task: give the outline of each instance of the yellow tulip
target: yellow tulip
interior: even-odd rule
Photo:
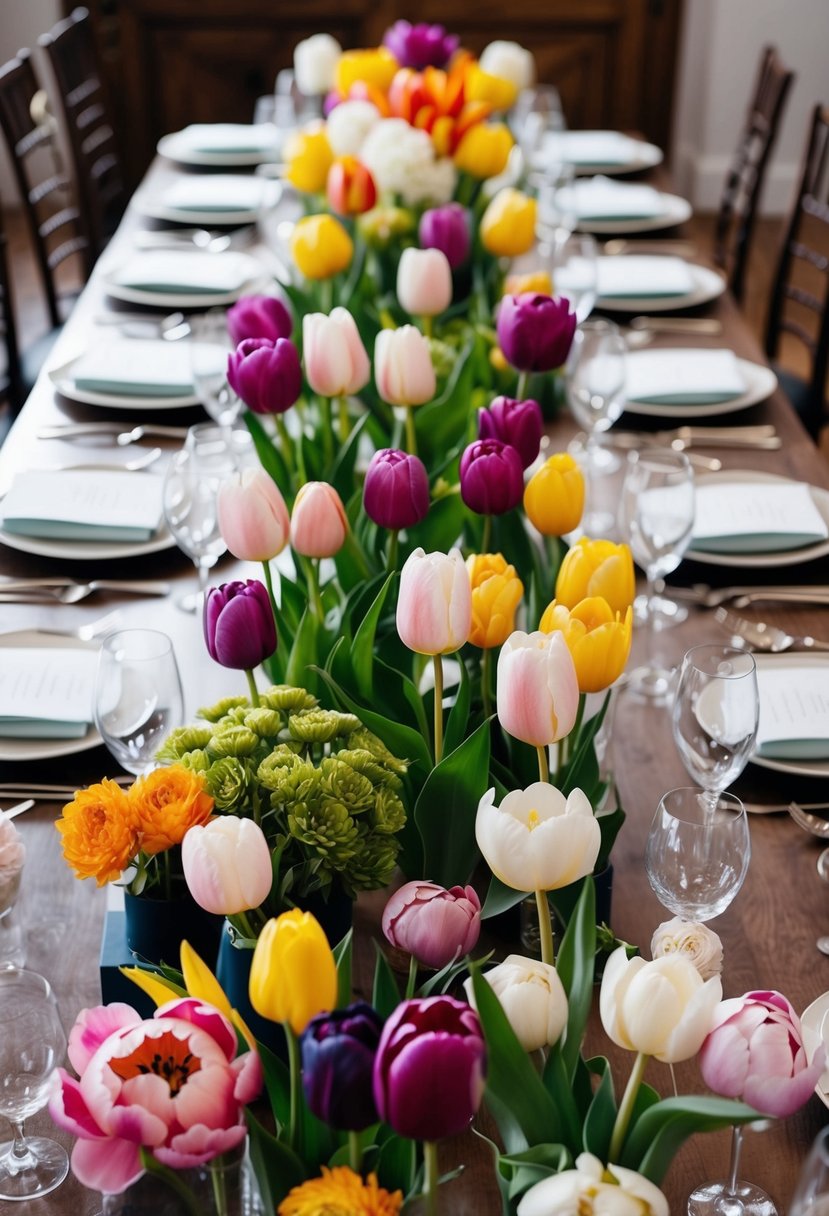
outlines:
[[[387,48],[382,47],[346,51],[338,61],[335,72],[335,87],[342,97],[347,97],[353,85],[364,84],[386,93],[399,67],[397,60]]]
[[[291,253],[298,269],[309,279],[318,280],[328,279],[347,268],[351,262],[353,254],[353,243],[349,234],[340,222],[331,215],[312,215],[299,220],[295,226],[291,239]]]
[[[159,1007],[182,995],[182,989],[161,975],[143,968],[130,966],[118,968],[123,976],[135,984]]]
[[[311,1019],[319,1013],[329,1011],[335,1007],[337,999],[337,974],[335,960],[324,931],[313,915],[293,909],[267,922],[257,942],[250,971],[249,994],[251,1003],[256,1012],[270,1021],[288,1023],[295,1034],[301,1034]]]
[[[325,124],[320,122],[299,130],[290,137],[285,147],[286,177],[297,189],[305,193],[318,193],[325,190],[329,170],[334,161],[334,154],[327,138]]]
[[[550,274],[546,271],[541,270],[522,274],[513,274],[506,276],[502,295],[518,295],[528,293],[553,296],[553,286]]]
[[[489,362],[493,369],[499,372],[506,372],[510,370],[510,366],[499,346],[494,346],[489,353]]]
[[[608,540],[582,537],[566,554],[559,570],[555,589],[556,601],[572,609],[585,598],[601,595],[615,612],[624,612],[632,604],[635,594],[635,579],[630,548],[625,544],[616,544]]]
[[[181,967],[185,986],[189,994],[220,1010],[226,1017],[231,1018],[231,1008],[229,1000],[214,974],[188,942],[182,941],[180,951]]]
[[[489,252],[496,256],[515,257],[527,252],[534,245],[536,220],[536,200],[513,188],[507,187],[499,191],[491,201],[481,219],[480,232],[482,243]]]
[[[600,595],[581,600],[572,610],[554,600],[543,613],[539,628],[544,633],[561,632],[575,664],[580,693],[594,693],[606,689],[621,675],[629,656],[632,638],[632,609],[629,605],[623,614],[613,611],[607,601]]]
[[[466,562],[472,590],[472,627],[468,641],[482,649],[489,649],[501,645],[514,630],[515,613],[524,591],[523,584],[512,565],[508,565],[501,554],[471,555]]]
[[[517,84],[506,78],[483,71],[478,64],[474,64],[469,68],[465,81],[465,97],[467,101],[486,102],[494,111],[507,111],[513,106],[518,94]]]
[[[577,528],[583,512],[585,488],[583,475],[576,461],[568,453],[556,453],[550,457],[531,478],[525,487],[524,498],[524,508],[526,515],[539,532],[548,536],[561,536]]]
[[[480,180],[501,174],[506,167],[514,141],[508,127],[504,124],[478,123],[469,129],[461,140],[454,154],[454,163],[457,168]]]

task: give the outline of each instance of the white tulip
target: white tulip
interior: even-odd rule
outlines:
[[[702,923],[675,917],[670,920],[660,924],[654,933],[651,944],[652,959],[678,954],[688,959],[698,969],[703,981],[721,973],[723,968],[723,947],[718,935]]]
[[[663,1193],[650,1181],[638,1173],[614,1164],[604,1167],[598,1158],[587,1152],[576,1158],[575,1168],[551,1176],[534,1185],[523,1197],[518,1206],[518,1216],[669,1216],[669,1205]]]
[[[487,73],[511,81],[518,90],[529,88],[535,81],[535,61],[532,52],[513,41],[496,40],[487,45],[480,58],[479,63],[482,70]]]
[[[509,792],[499,807],[494,806],[495,792],[492,788],[480,800],[476,820],[476,840],[487,864],[500,881],[515,889],[525,891],[548,891],[567,886],[593,871],[601,843],[601,833],[588,798],[577,788],[566,799],[560,791],[548,783],[536,782],[525,789]]]
[[[691,1058],[697,1053],[712,1027],[714,1012],[722,997],[722,985],[718,975],[704,981],[694,964],[681,954],[675,953],[648,962],[641,957],[627,958],[624,947],[620,947],[611,956],[606,965],[600,993],[600,1014],[605,1031],[616,1044],[626,1049],[654,1056],[662,1062],[675,1063]]]
[[[328,141],[335,156],[358,156],[363,144],[369,133],[380,120],[382,116],[376,106],[367,100],[356,99],[345,101],[335,106],[328,116],[326,123],[326,132]]]
[[[296,84],[301,93],[307,96],[317,96],[325,94],[334,87],[336,66],[342,53],[341,45],[328,33],[318,33],[298,43],[294,51],[294,73]]]
[[[568,1016],[568,1001],[561,981],[555,968],[549,964],[517,955],[509,955],[502,963],[485,973],[483,977],[497,996],[512,1029],[525,1051],[530,1052],[557,1042],[566,1025]],[[472,978],[465,980],[465,990],[470,1003],[475,1006]]]
[[[182,843],[182,865],[189,890],[195,901],[208,912],[227,916],[258,907],[267,897],[272,886],[273,876],[270,850],[262,829],[252,820],[231,815],[223,815],[212,819],[204,826],[194,826],[187,831]]]

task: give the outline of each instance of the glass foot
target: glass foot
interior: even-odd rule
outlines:
[[[686,607],[664,597],[657,596],[651,601],[650,610],[646,595],[639,595],[634,602],[634,619],[637,624],[650,624],[654,629],[659,630],[670,628],[685,621],[688,615],[688,611]]]
[[[689,1197],[687,1211],[689,1216],[778,1216],[777,1209],[771,1197],[759,1187],[739,1180],[732,1191],[726,1182],[713,1182],[696,1189]]]
[[[48,1194],[63,1182],[69,1172],[69,1158],[63,1147],[55,1141],[40,1137],[26,1137],[25,1144],[28,1152],[22,1161],[13,1155],[13,1141],[8,1141],[0,1145],[0,1199],[14,1201],[30,1200]]]
[[[671,693],[676,670],[650,665],[635,668],[630,674],[624,688],[633,695],[647,700],[654,704],[668,702]]]
[[[194,592],[185,595],[176,600],[176,604],[179,609],[187,613],[196,614],[201,612],[203,603],[203,597],[201,592]]]

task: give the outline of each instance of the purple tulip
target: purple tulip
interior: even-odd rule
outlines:
[[[363,503],[367,515],[377,525],[394,531],[413,526],[425,518],[429,511],[430,497],[427,471],[420,458],[395,449],[383,449],[376,452],[369,463],[364,482]]]
[[[389,898],[382,916],[383,933],[392,945],[411,954],[424,966],[438,970],[453,960],[469,953],[477,943],[480,933],[481,905],[474,888],[455,886],[448,890],[435,883],[415,880],[405,884]]]
[[[298,351],[290,339],[247,338],[240,342],[236,351],[228,355],[227,378],[232,388],[250,409],[259,414],[274,414],[286,412],[299,397],[302,389],[302,375]]]
[[[277,637],[272,608],[267,589],[257,580],[231,581],[209,591],[206,598],[203,619],[205,640],[210,657],[223,666],[240,670],[251,670],[276,651]]]
[[[283,302],[276,297],[257,295],[242,298],[227,311],[227,325],[232,341],[237,345],[247,338],[265,338],[274,342],[281,338],[290,338],[293,327],[291,314]]]
[[[458,48],[460,41],[459,35],[449,35],[441,24],[419,23],[415,25],[404,19],[400,19],[387,29],[383,38],[383,44],[390,50],[401,66],[420,71],[429,66],[443,68]]]
[[[360,1131],[378,1120],[373,1091],[373,1065],[383,1025],[382,1020],[371,1006],[361,1001],[342,1009],[316,1015],[301,1034],[302,1076],[307,1103],[312,1113],[323,1122],[339,1130]]]
[[[571,346],[577,322],[575,314],[570,311],[570,302],[565,298],[553,298],[544,294],[524,293],[520,295],[507,295],[502,299],[498,310],[497,333],[499,346],[508,362],[521,372],[544,372],[560,367],[566,360]]]
[[[460,462],[460,478],[461,496],[464,502],[472,511],[482,515],[500,515],[512,510],[522,501],[524,489],[522,461],[518,451],[512,446],[497,439],[486,438],[475,441],[463,451]]]
[[[458,269],[468,258],[471,242],[469,216],[468,210],[458,203],[453,202],[424,212],[419,223],[419,243],[422,248],[434,248],[443,252],[453,270]]]
[[[480,1104],[485,1087],[486,1051],[482,1029],[476,1013],[466,1004],[447,996],[402,1001],[385,1024],[374,1065],[374,1095],[380,1117],[400,1136],[417,1140],[434,1141],[460,1133],[468,1127]]]
[[[515,448],[518,452],[524,469],[528,468],[538,456],[543,429],[543,419],[539,403],[531,399],[521,401],[502,396],[493,399],[489,409],[480,409],[478,417],[479,439],[495,438]]]

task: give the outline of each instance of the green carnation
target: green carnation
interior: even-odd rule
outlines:
[[[246,712],[243,724],[262,738],[275,738],[282,728],[283,722],[282,715],[276,710],[264,707],[260,707]]]
[[[326,743],[338,737],[349,733],[359,726],[359,720],[353,715],[317,708],[290,716],[288,723],[289,732],[294,738],[305,743]]]
[[[406,774],[408,766],[407,761],[398,758],[392,753],[378,736],[363,726],[358,730],[353,732],[349,738],[349,747],[354,748],[363,748],[378,759],[393,772],[401,776]]]
[[[347,806],[351,814],[355,815],[369,810],[375,805],[375,792],[371,781],[348,764],[341,761],[338,756],[330,756],[323,759],[320,765],[322,793]]]
[[[207,788],[214,800],[215,805],[219,810],[232,811],[238,810],[247,793],[248,778],[245,766],[237,757],[229,756],[218,760],[211,764],[206,773]]]
[[[298,756],[287,745],[280,745],[259,764],[256,776],[259,783],[272,792],[271,804],[275,806],[291,803],[298,800],[307,801],[320,782],[320,773],[310,761],[304,760]]]
[[[402,785],[400,778],[393,772],[382,764],[376,757],[366,750],[361,748],[345,749],[336,753],[338,759],[349,766],[358,773],[362,774],[376,786],[386,785],[393,789],[399,789]]]
[[[377,889],[387,885],[391,880],[400,846],[395,836],[369,832],[360,837],[351,862],[341,874],[344,885],[352,891]]]
[[[271,686],[266,692],[260,694],[260,703],[268,708],[290,712],[295,712],[316,707],[318,703],[316,698],[303,689],[296,688],[286,685]]]
[[[260,742],[258,736],[246,727],[241,725],[231,725],[222,727],[213,735],[210,745],[210,751],[216,756],[251,756]]]
[[[167,738],[161,748],[156,754],[156,758],[162,761],[177,761],[182,759],[187,752],[206,747],[212,737],[213,732],[210,727],[186,726],[175,729]]]
[[[406,822],[406,812],[403,802],[393,790],[381,787],[376,792],[374,808],[369,820],[372,827],[378,832],[385,834],[391,834],[396,833],[402,829]]]
[[[178,761],[183,767],[195,772],[206,772],[211,762],[206,750],[199,748],[193,750],[184,754]]]
[[[202,708],[197,711],[197,716],[205,719],[211,722],[217,722],[227,714],[229,710],[237,706],[246,706],[249,704],[247,698],[243,696],[237,696],[224,698],[215,705],[207,708]]]
[[[327,859],[335,869],[339,869],[352,859],[358,848],[359,831],[353,819],[344,805],[331,798],[316,798],[310,803],[295,803],[288,811],[288,826],[292,836]]]

